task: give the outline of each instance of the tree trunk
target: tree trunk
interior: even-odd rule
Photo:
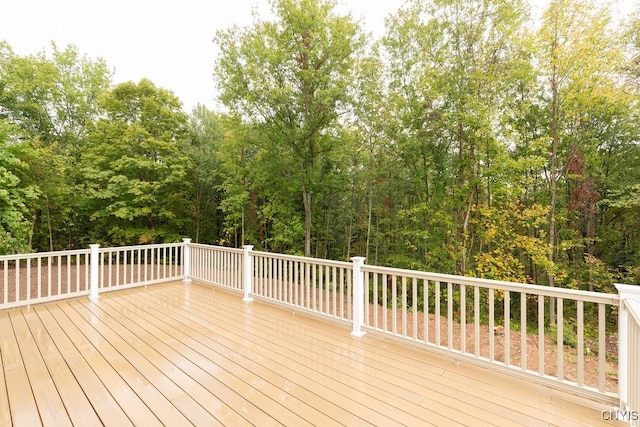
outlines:
[[[202,202],[202,192],[198,191],[196,198],[195,209],[196,224],[195,233],[195,243],[199,243],[200,234],[201,226],[201,214],[202,210],[201,206]]]
[[[369,255],[370,243],[372,224],[372,207],[373,203],[372,198],[372,192],[370,188],[368,198],[368,207],[367,230],[366,239],[365,258],[369,261]]]
[[[554,277],[551,268],[555,260],[556,220],[557,188],[559,176],[558,165],[559,129],[559,86],[556,59],[557,46],[555,40],[552,46],[552,54],[553,68],[551,81],[552,101],[552,115],[551,132],[552,144],[550,156],[551,157],[550,184],[550,204],[548,241],[549,245],[548,256],[549,265],[547,274],[549,287],[555,287]],[[550,324],[556,324],[555,298],[549,297],[549,318]]]
[[[53,252],[53,243],[52,232],[51,217],[50,208],[48,200],[47,201],[46,206],[47,218],[47,222],[49,238],[49,250]]]
[[[37,218],[37,209],[34,209],[32,216],[32,218],[29,236],[28,242],[29,248],[32,248],[34,231],[35,229],[35,225]]]
[[[311,237],[312,215],[312,197],[310,193],[307,188],[307,186],[303,178],[303,190],[302,194],[304,207],[305,219],[305,256],[310,256],[311,252]]]
[[[350,216],[348,229],[347,230],[347,238],[346,245],[347,243],[346,252],[346,259],[350,259],[351,257],[351,244],[352,236],[353,220],[353,216]]]

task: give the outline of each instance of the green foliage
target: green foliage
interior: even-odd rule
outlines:
[[[184,234],[184,227],[188,217],[188,191],[190,186],[186,179],[190,160],[181,151],[180,146],[186,139],[186,116],[179,109],[181,104],[169,91],[156,88],[149,80],[142,80],[137,84],[129,82],[118,85],[102,102],[108,117],[98,120],[89,137],[91,145],[83,157],[83,171],[93,206],[91,219],[101,225],[106,234],[102,239],[111,244],[130,244],[160,242],[173,239]]]
[[[253,244],[259,249],[346,260],[361,254],[372,264],[611,292],[613,283],[640,281],[640,231],[637,219],[640,205],[640,112],[638,100],[638,18],[616,27],[606,10],[582,0],[553,0],[544,12],[541,26],[529,20],[526,1],[410,0],[388,18],[386,32],[380,40],[368,40],[352,17],[339,14],[335,0],[271,0],[272,16],[244,28],[233,27],[216,35],[220,53],[213,73],[227,114],[197,106],[187,117],[174,95],[146,80],[111,86],[111,74],[104,62],[83,57],[74,46],[22,57],[14,54],[6,43],[0,43],[0,203],[0,251],[85,247],[87,243],[120,244],[166,241],[188,236],[196,241],[234,246]],[[503,296],[496,294],[496,311]]]
[[[27,208],[26,203],[37,196],[37,190],[32,187],[23,187],[19,177],[29,166],[19,159],[19,152],[22,147],[11,140],[15,137],[14,129],[6,123],[6,120],[0,119],[0,255],[18,253],[29,250],[29,223],[27,219]]]
[[[222,219],[219,210],[220,203],[223,196],[220,189],[223,179],[221,168],[221,158],[222,154],[221,143],[224,137],[225,127],[222,116],[206,109],[204,106],[198,105],[193,110],[187,125],[188,135],[188,143],[184,145],[184,153],[189,157],[190,161],[186,180],[192,184],[192,191],[190,196],[192,208],[191,215],[193,219],[193,229],[189,234],[197,242],[205,242],[212,243],[217,242],[221,233]]]
[[[270,163],[282,162],[276,167],[285,172],[288,180],[297,182],[303,208],[305,229],[305,254],[311,253],[315,195],[319,180],[323,178],[323,160],[335,149],[336,141],[331,135],[340,115],[345,113],[350,102],[350,86],[354,61],[363,43],[358,27],[349,17],[338,16],[335,11],[336,3],[329,0],[280,0],[271,2],[276,19],[272,22],[256,21],[253,27],[245,29],[233,28],[218,33],[216,39],[222,52],[216,64],[215,72],[223,103],[240,115],[260,124],[266,138],[262,147],[268,154]]]
[[[81,55],[73,45],[61,51],[52,43],[52,54],[48,56],[45,51],[25,57],[18,56],[6,45],[0,47],[0,113],[14,128],[14,141],[21,141],[20,159],[30,167],[19,175],[22,189],[33,188],[37,197],[24,198],[23,203],[29,211],[30,225],[29,245],[36,249],[51,250],[72,247],[86,243],[83,227],[88,221],[86,214],[86,199],[80,190],[81,179],[78,175],[79,160],[86,144],[89,131],[88,125],[100,115],[98,99],[110,86],[110,72],[103,60],[91,60]]]
[[[572,348],[576,348],[577,344],[577,328],[575,320],[571,319],[564,319],[563,334],[563,345]],[[555,340],[556,344],[558,340],[558,324],[552,324],[547,329],[547,333]]]

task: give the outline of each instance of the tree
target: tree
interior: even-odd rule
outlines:
[[[37,189],[32,187],[22,187],[19,175],[22,175],[29,166],[19,159],[19,151],[22,147],[13,140],[16,134],[14,129],[6,123],[6,119],[0,119],[0,255],[25,252],[30,248],[28,240],[30,227],[27,217],[29,201],[37,196]]]
[[[61,153],[72,156],[73,160],[77,162],[82,145],[88,133],[87,123],[95,121],[101,113],[98,103],[100,97],[111,85],[111,72],[103,59],[93,60],[82,54],[72,44],[62,51],[52,42],[52,53],[50,58],[45,51],[25,57],[15,55],[8,46],[0,47],[4,52],[0,57],[0,112],[21,128],[27,138],[40,140],[45,144],[57,143],[57,148]]]
[[[220,187],[222,183],[221,164],[220,156],[221,152],[221,142],[224,137],[225,130],[222,116],[198,104],[193,110],[187,125],[187,129],[189,136],[189,142],[185,147],[185,152],[191,160],[188,175],[188,179],[192,186],[192,215],[195,221],[193,235],[195,242],[214,242],[219,238],[221,225],[219,206],[222,197]]]
[[[541,89],[541,100],[549,114],[547,119],[549,160],[546,176],[549,199],[549,230],[548,234],[549,248],[548,259],[550,264],[556,263],[559,250],[559,233],[558,216],[563,181],[572,163],[580,159],[581,153],[589,152],[589,141],[584,132],[593,123],[598,120],[597,107],[617,96],[616,83],[613,78],[622,59],[618,36],[610,26],[610,15],[604,8],[595,8],[590,2],[575,0],[553,0],[545,12],[541,28],[537,35],[539,46],[538,61],[543,85]],[[557,269],[549,269],[547,278],[549,286],[555,286]],[[555,309],[553,299],[550,304],[550,322],[555,323]],[[591,197],[590,205],[597,200]]]
[[[190,184],[186,179],[189,160],[180,150],[186,139],[186,116],[181,110],[181,103],[171,92],[157,87],[150,81],[143,79],[137,84],[130,82],[119,84],[103,99],[106,116],[98,121],[90,135],[91,146],[83,158],[83,171],[86,188],[92,198],[92,219],[97,222],[94,229],[101,234],[94,236],[94,241],[107,241],[112,244],[134,244],[165,241],[172,241],[184,235],[190,217],[188,196]],[[106,231],[108,238],[101,236]]]
[[[627,59],[623,68],[630,85],[633,89],[636,96],[640,95],[640,4],[636,9],[635,13],[630,14],[633,18],[628,22],[626,24],[624,35],[624,40],[626,41]]]
[[[410,171],[406,188],[411,188],[416,202],[410,202],[400,212],[410,223],[414,236],[411,240],[432,253],[427,258],[441,258],[441,267],[455,273],[468,274],[473,271],[473,255],[484,245],[478,234],[485,216],[480,213],[494,207],[494,193],[501,182],[498,176],[500,163],[509,148],[509,142],[501,133],[501,126],[511,111],[506,106],[530,68],[523,41],[526,11],[521,1],[471,1],[445,0],[430,2],[416,0],[409,3],[390,19],[388,32],[382,42],[389,58],[389,104],[394,112],[389,136],[394,142],[398,156]]]
[[[221,235],[221,242],[233,242],[233,246],[238,247],[250,242],[260,244],[259,231],[258,204],[257,171],[259,164],[256,157],[259,150],[254,129],[244,123],[237,117],[229,117],[226,123],[227,130],[220,144],[221,173],[224,178],[220,188],[223,193],[220,208],[224,216],[224,229]]]
[[[387,193],[382,191],[382,183],[389,183],[387,171],[395,165],[393,157],[389,153],[385,129],[392,112],[387,108],[386,83],[384,73],[385,67],[377,45],[370,54],[358,61],[353,120],[348,123],[347,131],[350,139],[356,141],[351,144],[351,163],[348,168],[351,194],[347,203],[348,209],[341,210],[350,218],[345,233],[346,239],[345,258],[349,259],[353,253],[363,255],[372,263],[377,263],[379,244],[377,229],[374,225],[380,221],[380,198],[385,197]]]
[[[101,113],[98,101],[101,96],[110,86],[111,73],[102,59],[93,60],[81,55],[74,45],[60,51],[53,43],[51,56],[44,51],[37,54],[23,57],[15,55],[9,46],[5,44],[0,47],[0,114],[16,127],[15,138],[23,144],[22,160],[31,166],[29,172],[20,177],[23,186],[38,188],[38,197],[29,200],[31,226],[30,241],[35,249],[71,248],[84,242],[80,230],[89,219],[85,214],[85,194],[78,190],[81,178],[78,173],[79,160],[86,146],[90,125]]]
[[[257,21],[252,28],[241,29],[236,27],[218,33],[215,40],[220,44],[221,54],[216,63],[215,74],[219,87],[221,101],[234,112],[256,123],[261,123],[269,133],[268,152],[278,159],[285,160],[293,165],[291,179],[297,181],[304,211],[304,253],[311,254],[314,204],[314,194],[322,158],[332,151],[336,144],[331,130],[339,123],[340,116],[346,112],[351,101],[350,90],[353,79],[353,65],[363,45],[361,31],[349,16],[338,16],[335,11],[335,0],[273,0],[271,4],[276,19],[272,22]]]

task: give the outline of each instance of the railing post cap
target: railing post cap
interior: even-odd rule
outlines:
[[[638,299],[640,301],[640,285],[637,285],[614,284],[619,293],[621,297]]]
[[[191,243],[192,239],[190,238],[183,238],[183,240],[182,238],[183,242],[189,244],[187,243]]]
[[[95,248],[99,248],[100,246],[100,244],[89,244],[89,247],[93,249]]]
[[[351,259],[354,263],[358,263],[363,264],[365,262],[366,258],[367,257],[357,256],[355,257],[351,257]]]
[[[253,249],[254,245],[243,245],[243,247],[245,250],[249,250],[249,251]]]

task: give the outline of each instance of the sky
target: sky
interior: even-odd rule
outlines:
[[[114,72],[113,83],[118,83],[148,78],[157,86],[173,91],[183,103],[186,113],[199,103],[211,109],[215,109],[215,84],[211,74],[218,51],[213,41],[216,31],[227,29],[233,25],[248,26],[253,22],[252,10],[257,9],[261,16],[268,16],[270,9],[268,0],[183,0],[179,1],[141,0],[3,0],[0,9],[0,40],[7,41],[17,55],[35,54],[45,49],[49,52],[52,40],[62,50],[71,43],[91,59],[101,57]],[[385,17],[399,8],[405,0],[338,0],[342,12],[350,12],[354,18],[362,20],[365,30],[378,37],[383,34]],[[545,0],[530,0],[535,4]]]
[[[233,25],[248,26],[253,22],[252,11],[255,7],[263,17],[270,12],[269,2],[265,0],[187,0],[175,1],[141,0],[3,0],[0,9],[0,40],[6,41],[19,56],[34,54],[46,49],[49,53],[52,40],[60,50],[73,43],[84,54],[93,59],[101,57],[114,72],[113,83],[118,83],[148,78],[157,86],[170,90],[182,101],[185,111],[189,112],[198,102],[210,108],[215,108],[215,85],[212,75],[217,49],[213,41],[216,31],[227,29]],[[365,28],[378,36],[382,34],[385,17],[399,8],[404,0],[337,0],[341,8],[366,23]]]

